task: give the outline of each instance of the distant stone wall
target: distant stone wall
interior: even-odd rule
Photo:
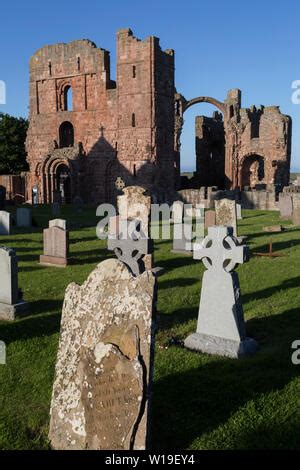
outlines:
[[[227,190],[221,191],[211,187],[205,188],[203,187],[199,189],[186,189],[178,192],[178,194],[182,200],[186,203],[194,205],[199,204],[203,204],[206,209],[214,208],[214,200],[223,198],[234,199],[241,204],[243,209],[272,210],[279,210],[277,197],[275,190],[255,190],[243,191]],[[300,192],[299,194],[299,200],[300,202]]]
[[[27,198],[26,185],[27,173],[23,173],[20,175],[0,175],[0,187],[5,188],[6,194],[6,200],[15,202],[20,203],[26,202]]]

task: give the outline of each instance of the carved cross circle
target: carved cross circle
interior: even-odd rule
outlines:
[[[233,230],[231,227],[219,226],[214,226],[208,228],[208,236],[199,244],[194,244],[194,259],[198,259],[202,261],[207,270],[211,270],[231,272],[235,268],[237,264],[243,264],[246,260],[247,246],[238,246],[236,239],[232,236]]]

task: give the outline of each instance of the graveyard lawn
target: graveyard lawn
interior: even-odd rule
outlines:
[[[300,365],[293,365],[291,361],[293,340],[300,339],[300,227],[291,227],[289,222],[281,221],[277,212],[257,211],[243,211],[243,220],[238,221],[239,235],[247,235],[251,252],[267,252],[270,237],[273,241],[273,249],[286,256],[271,259],[264,257],[251,257],[250,262],[238,268],[248,335],[259,342],[260,349],[254,357],[237,360],[204,355],[182,348],[182,342],[196,327],[201,281],[204,270],[202,263],[182,254],[171,253],[172,241],[163,240],[155,243],[155,263],[166,270],[159,278],[158,309],[151,429],[153,450],[184,449],[300,449]],[[19,260],[19,283],[25,298],[30,304],[30,315],[11,323],[0,321],[0,339],[7,344],[7,365],[0,365],[0,449],[48,449],[49,412],[59,334],[61,309],[66,286],[73,281],[81,284],[100,261],[112,256],[106,249],[106,242],[97,240],[95,233],[96,217],[93,207],[77,213],[70,207],[63,207],[61,217],[68,219],[70,231],[70,257],[73,263],[65,268],[45,267],[38,264],[39,257],[43,250],[42,229],[47,227],[51,216],[49,207],[38,207],[33,210],[34,227],[30,229],[13,228],[11,236],[1,236],[1,244],[17,249]],[[262,231],[263,226],[282,224],[288,229],[284,232],[270,234]]]

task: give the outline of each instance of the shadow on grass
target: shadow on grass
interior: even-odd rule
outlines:
[[[253,300],[259,299],[268,298],[282,290],[299,288],[300,286],[300,279],[299,277],[295,277],[287,280],[278,285],[273,286],[259,291],[257,290],[254,292],[248,293],[246,294],[242,294],[242,298],[243,304],[245,304],[250,301]]]
[[[188,286],[193,285],[200,282],[198,278],[175,278],[177,279],[173,279],[159,280],[159,281],[158,285],[159,289],[169,288],[180,287],[184,287]]]
[[[153,412],[152,427],[153,449],[183,449],[189,447],[195,439],[199,438],[202,434],[212,432],[222,425],[236,412],[247,403],[257,399],[266,394],[282,389],[295,377],[299,374],[299,370],[291,362],[291,344],[295,337],[295,332],[300,330],[300,317],[298,309],[291,309],[280,315],[259,319],[253,319],[248,322],[249,328],[254,337],[259,337],[261,333],[265,334],[264,344],[260,344],[261,349],[255,356],[238,360],[221,358],[208,358],[206,363],[198,367],[175,374],[168,374],[154,383],[152,408]],[[267,437],[265,442],[261,445],[259,433],[250,436],[245,433],[243,444],[245,447],[294,448],[299,444],[299,438],[296,434],[284,433],[284,427],[280,434],[275,433]],[[200,354],[195,352],[185,351],[185,360],[188,364],[188,355]]]
[[[7,344],[16,341],[20,341],[45,336],[49,336],[60,331],[60,324],[61,312],[41,316],[21,318],[11,323],[0,323],[0,338]],[[60,305],[60,307],[54,309],[56,310],[61,310],[61,304],[59,301],[53,301]],[[49,304],[50,301],[39,301]],[[30,304],[31,309],[33,304]]]
[[[167,272],[172,270],[186,266],[190,266],[197,263],[199,264],[199,261],[194,260],[192,257],[188,256],[179,257],[175,255],[174,254],[174,258],[162,259],[157,260],[157,264],[161,267],[165,268]]]

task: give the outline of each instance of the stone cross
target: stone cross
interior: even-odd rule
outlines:
[[[134,276],[138,276],[145,271],[145,266],[142,261],[143,257],[152,251],[152,247],[151,240],[144,235],[142,231],[137,234],[138,227],[140,222],[136,220],[120,220],[120,230],[119,235],[113,234],[113,236],[108,238],[108,249],[113,251],[119,260],[126,264],[130,269]]]
[[[121,176],[117,177],[115,181],[115,185],[116,189],[121,190],[125,187],[125,183],[121,177],[119,177]]]
[[[248,250],[246,246],[239,246],[237,241],[233,234],[233,227],[218,226],[208,227],[208,235],[201,244],[194,244],[194,258],[202,261],[207,269],[203,276],[201,295],[196,333],[190,335],[184,343],[187,348],[203,352],[236,358],[248,354],[254,353],[257,346],[256,341],[246,337],[243,310],[241,302],[239,281],[237,273],[233,271],[237,265],[248,261]]]

